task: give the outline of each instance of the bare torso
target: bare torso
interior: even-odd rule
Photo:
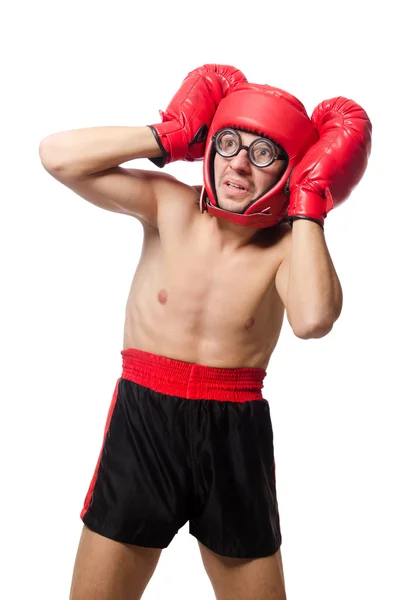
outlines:
[[[290,227],[286,225],[259,231],[254,243],[241,249],[232,251],[221,247],[217,238],[211,235],[213,218],[207,213],[201,214],[196,200],[192,201],[193,188],[186,187],[186,192],[159,202],[157,228],[144,224],[144,238],[141,256],[131,287],[127,303],[124,336],[124,348],[136,348],[182,361],[221,368],[260,367],[266,369],[279,337],[284,315],[284,307],[275,287],[275,276],[290,241]]]

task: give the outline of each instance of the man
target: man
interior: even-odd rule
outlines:
[[[122,376],[117,382],[105,429],[104,442],[81,515],[84,524],[71,586],[71,600],[140,599],[164,548],[168,546],[176,532],[189,520],[191,534],[197,537],[204,564],[218,600],[284,600],[286,596],[281,556],[281,537],[276,491],[272,428],[268,401],[262,397],[263,380],[286,314],[294,333],[302,339],[319,338],[330,332],[342,309],[342,290],[324,239],[324,219],[329,209],[346,199],[365,171],[370,145],[371,125],[365,112],[353,102],[340,97],[320,104],[310,120],[300,102],[282,90],[248,83],[241,72],[229,66],[207,65],[190,72],[162,117],[162,123],[146,127],[102,127],[59,133],[44,139],[40,147],[41,161],[50,174],[82,197],[100,207],[135,217],[143,224],[144,244],[127,303],[124,337]],[[161,167],[174,160],[196,160],[204,157],[204,186],[191,187],[162,172],[120,168],[125,161],[146,157]]]

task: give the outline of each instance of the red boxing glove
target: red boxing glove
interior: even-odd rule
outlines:
[[[325,217],[330,210],[346,200],[365,172],[371,148],[371,137],[372,125],[366,112],[353,101],[342,97],[337,97],[323,102],[315,108],[311,119],[319,134],[319,140],[310,148],[292,173],[290,183],[290,202],[288,216],[293,220],[299,218],[308,219],[316,222],[323,228]]]
[[[209,128],[220,101],[235,89],[237,85],[247,80],[242,72],[232,66],[207,64],[190,72],[184,80],[179,90],[172,99],[165,112],[159,111],[163,122],[150,127],[163,154],[162,158],[149,159],[160,167],[177,160],[193,161],[202,159],[204,155],[205,143]]]

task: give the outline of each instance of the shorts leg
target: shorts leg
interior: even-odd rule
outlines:
[[[93,531],[116,541],[145,547],[164,548],[168,546],[177,531],[188,519],[188,509],[186,501],[190,486],[188,465],[184,463],[186,455],[183,433],[177,434],[179,399],[162,395],[121,377],[117,384],[106,425],[104,441],[92,482],[81,515],[83,522]],[[172,427],[174,435],[169,435]]]
[[[195,420],[196,442],[196,478],[198,505],[197,513],[190,518],[189,532],[203,544],[220,555],[238,558],[255,558],[268,556],[275,553],[281,545],[281,534],[276,491],[273,434],[268,400],[263,399],[243,403],[225,402],[211,402],[201,403],[201,410],[195,410]]]

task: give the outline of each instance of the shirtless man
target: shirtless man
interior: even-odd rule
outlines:
[[[189,519],[190,533],[197,538],[204,565],[218,600],[286,600],[280,545],[281,537],[276,491],[272,428],[268,401],[262,397],[263,379],[281,330],[284,312],[295,335],[303,339],[321,338],[330,332],[342,309],[342,290],[324,239],[324,217],[331,208],[346,199],[365,171],[370,145],[371,125],[365,112],[353,102],[340,97],[320,104],[310,120],[300,102],[282,90],[247,83],[244,74],[230,66],[206,65],[189,73],[158,125],[137,127],[101,127],[58,133],[44,139],[39,147],[42,164],[51,175],[83,198],[102,208],[135,217],[143,226],[144,244],[127,302],[122,358],[124,366],[116,387],[105,428],[104,442],[81,515],[84,523],[72,580],[70,600],[139,600],[156,568],[161,552]],[[158,167],[175,160],[194,160],[204,158],[204,186],[189,186],[162,172],[124,168],[118,165],[136,158],[150,158]]]

